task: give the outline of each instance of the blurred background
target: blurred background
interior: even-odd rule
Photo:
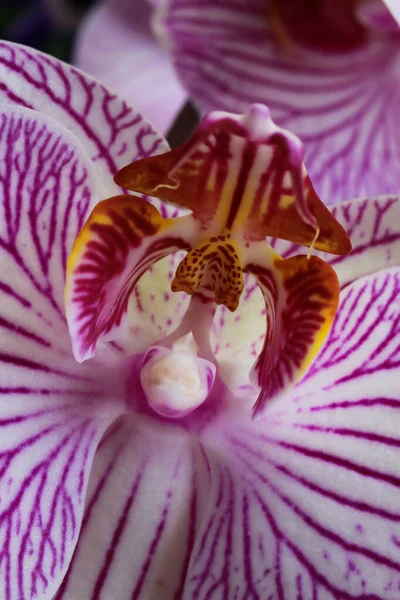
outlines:
[[[93,3],[93,0],[0,0],[0,38],[13,41],[31,46],[53,55],[63,60],[69,61],[71,57],[73,38],[76,28],[83,16]]]

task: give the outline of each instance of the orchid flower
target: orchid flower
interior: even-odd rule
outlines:
[[[251,103],[262,102],[269,106],[277,124],[296,133],[304,143],[306,164],[316,191],[326,204],[370,194],[397,193],[400,188],[400,178],[397,166],[400,145],[399,124],[400,29],[382,0],[233,0],[220,3],[210,0],[159,0],[154,11],[153,24],[163,47],[169,52],[182,84],[204,114],[214,109],[244,113]],[[114,88],[129,94],[133,102],[141,86],[140,62],[135,59],[138,45],[131,26],[130,46],[121,45],[114,29],[121,20],[118,15],[117,0],[109,0],[92,13],[78,40],[76,55],[77,64],[100,77],[107,77]],[[119,79],[104,56],[113,46],[113,62],[122,70],[124,63],[133,69],[136,63],[139,71],[129,79],[129,90],[125,74]],[[141,3],[126,2],[125,13],[130,11],[132,22]],[[399,4],[396,0],[387,5],[399,18]],[[159,114],[164,110],[160,101]]]
[[[265,108],[255,106],[244,118],[219,113],[209,116],[192,139],[172,153],[144,119],[90,77],[41,53],[1,42],[0,186],[2,191],[0,309],[1,338],[0,595],[3,599],[152,598],[371,598],[396,600],[399,580],[399,377],[400,198],[370,198],[337,205],[332,216],[318,199],[302,163],[299,139],[273,125]],[[271,192],[258,207],[270,209],[269,219],[235,219],[230,228],[231,241],[219,240],[220,257],[232,245],[239,259],[234,271],[248,270],[237,310],[232,312],[240,289],[227,289],[219,276],[213,280],[210,260],[197,290],[187,271],[195,250],[206,258],[197,242],[202,230],[206,240],[222,222],[212,203],[214,189],[250,191],[252,183],[268,180]],[[292,355],[281,348],[283,341],[300,351],[294,368],[285,370],[286,393],[276,395],[261,374],[285,357],[289,368]],[[246,362],[257,362],[254,353],[277,360],[259,365],[249,388],[230,391],[236,382],[222,363],[240,375]],[[319,282],[303,306],[304,324],[294,309],[281,318],[292,290],[292,301],[306,300],[310,282],[306,275],[317,265]],[[162,202],[129,195],[111,182],[115,172],[119,183],[181,203],[189,214]],[[352,238],[353,253],[299,258],[297,242],[336,252],[348,252],[348,242],[340,221]],[[171,236],[182,253],[162,259],[140,278],[126,306],[126,294],[141,270],[171,249]],[[261,231],[295,240],[274,243],[275,254],[259,236]],[[342,289],[335,322],[328,333],[335,302],[335,279],[333,265]],[[303,363],[304,344],[312,361],[301,381],[291,388]],[[304,272],[289,283],[284,265],[304,265]],[[189,316],[193,335],[173,336]],[[266,400],[254,419],[251,410],[261,391]],[[211,326],[206,321],[214,300],[221,301]],[[325,344],[315,357],[313,341],[327,333]],[[224,145],[230,152],[213,154],[212,142]],[[260,178],[261,157],[269,167],[269,177]],[[221,198],[217,208],[230,212],[233,205]],[[64,280],[67,273],[66,304],[70,338],[64,308]],[[304,325],[308,336],[289,336]],[[309,311],[320,317],[308,328]],[[131,355],[129,344],[144,346]],[[98,259],[110,268],[100,272]],[[226,187],[225,171],[233,187]]]

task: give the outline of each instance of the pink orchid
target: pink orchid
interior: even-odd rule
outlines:
[[[316,190],[326,204],[364,195],[398,192],[400,187],[399,171],[397,167],[400,144],[399,125],[400,29],[382,0],[233,0],[220,3],[213,0],[161,0],[156,3],[152,21],[162,46],[171,56],[173,64],[184,87],[204,114],[213,109],[244,113],[251,103],[262,102],[270,107],[273,120],[300,136],[305,146],[305,160]],[[134,105],[148,71],[141,68],[137,38],[133,26],[141,3],[108,0],[93,11],[81,33],[77,46],[77,64],[108,82],[115,89],[127,94]],[[386,2],[393,13],[399,19],[399,2]],[[125,16],[130,14],[131,26],[119,16],[123,2]],[[172,81],[167,72],[165,78],[157,76],[157,83]],[[163,115],[163,101],[160,96],[157,113]],[[124,45],[120,41],[120,28],[124,29]],[[106,56],[112,47],[112,59]],[[128,68],[132,70],[132,76],[127,75]]]
[[[394,196],[358,200],[336,206],[331,217],[316,196],[302,163],[300,140],[272,125],[265,108],[255,107],[244,117],[211,114],[192,140],[179,150],[146,158],[167,150],[163,140],[141,116],[87,75],[33,50],[8,43],[0,43],[1,86],[0,171],[2,226],[0,237],[1,352],[0,597],[6,599],[90,599],[294,598],[397,599],[400,575],[399,454],[399,313],[400,199]],[[100,272],[106,288],[95,288],[94,311],[81,311],[90,289],[84,277],[98,281],[97,259],[110,268],[114,259],[149,256],[150,242],[165,240],[165,231],[187,237],[188,247],[199,220],[206,231],[215,217],[211,210],[184,215],[163,202],[123,195],[111,178],[120,169],[118,181],[174,199],[179,186],[193,185],[196,168],[204,176],[201,182],[210,193],[225,169],[237,165],[241,152],[267,158],[273,194],[267,197],[273,218],[258,223],[258,228],[274,225],[281,236],[284,211],[296,207],[298,221],[288,237],[333,251],[332,239],[345,241],[339,220],[351,236],[354,251],[346,256],[295,259],[331,274],[333,264],[342,288],[337,316],[324,346],[301,381],[252,420],[251,388],[240,399],[227,388],[260,351],[265,358],[269,351],[260,336],[267,317],[273,329],[288,302],[284,287],[278,288],[275,317],[252,281],[246,277],[238,311],[231,313],[219,306],[208,341],[210,354],[204,361],[218,358],[212,391],[204,401],[195,396],[192,413],[168,416],[158,401],[156,375],[165,384],[165,371],[147,373],[141,374],[155,357],[123,352],[131,344],[148,348],[172,332],[184,318],[188,295],[168,291],[178,260],[167,258],[143,276],[130,297],[126,332],[104,327],[114,310],[102,312],[129,264],[121,262],[122,270]],[[275,242],[282,259],[268,251],[270,275],[300,252],[297,244]],[[207,302],[190,316],[197,343],[207,343]],[[97,354],[81,364],[74,359],[64,309],[64,284],[67,262],[72,246],[67,289],[67,313],[75,355],[80,359]],[[311,312],[333,289],[322,280],[309,298]],[[193,362],[202,376],[204,366],[191,343],[174,350]],[[218,286],[211,278],[204,283],[222,301],[233,297],[235,290]],[[312,350],[313,335],[294,342],[289,335],[275,340]],[[213,161],[212,141],[229,143],[230,152]],[[260,243],[256,225],[235,232],[246,232],[248,248]],[[294,308],[280,324],[296,323],[303,327]],[[295,296],[304,298],[305,286],[290,283]],[[257,385],[271,393],[259,367]],[[120,200],[112,205],[98,202],[117,193]],[[183,380],[184,401],[193,388]],[[276,359],[286,358],[279,344],[275,346]],[[260,284],[266,289],[271,283],[264,274]],[[164,356],[169,344],[156,348]],[[182,193],[183,206],[192,197]],[[209,384],[199,377],[200,390]]]

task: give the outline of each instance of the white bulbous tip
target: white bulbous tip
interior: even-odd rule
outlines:
[[[174,342],[171,348],[156,346],[150,347],[144,357],[140,378],[142,387],[150,405],[157,413],[165,417],[174,418],[179,418],[188,414],[201,405],[207,398],[212,388],[217,370],[214,364],[197,356],[198,349],[191,333]]]

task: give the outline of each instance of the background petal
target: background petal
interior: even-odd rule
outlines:
[[[66,570],[78,536],[88,475],[96,446],[104,430],[123,410],[120,370],[108,362],[106,366],[93,363],[83,369],[73,359],[63,309],[63,292],[66,257],[97,189],[90,160],[74,135],[57,122],[30,109],[2,105],[0,112],[0,275],[0,536],[0,596],[6,600],[38,598],[52,598]]]
[[[400,42],[398,36],[371,34],[371,40],[363,47],[347,54],[326,54],[299,47],[280,45],[269,21],[265,0],[230,0],[218,5],[211,0],[166,0],[156,14],[156,29],[163,39],[183,84],[203,111],[218,109],[242,113],[255,101],[269,105],[274,121],[297,134],[305,144],[305,164],[318,195],[328,204],[366,194],[397,193],[400,184],[397,163],[400,144],[399,119],[399,105]]]
[[[200,524],[209,486],[208,461],[199,443],[183,429],[145,421],[136,416],[132,419],[127,418],[115,425],[103,441],[96,457],[90,483],[90,489],[80,539],[71,567],[55,600],[82,598],[116,598],[123,600],[130,598],[181,598],[185,582],[186,572],[197,528]]]
[[[78,34],[76,42],[74,62],[81,68],[99,79],[138,109],[162,132],[166,132],[181,109],[185,102],[187,94],[179,82],[167,55],[158,45],[149,28],[150,8],[145,0],[137,0],[133,3],[129,0],[109,0],[98,3],[87,16]]]
[[[112,176],[124,165],[137,159],[167,149],[161,137],[154,131],[153,127],[127,104],[90,77],[78,70],[51,57],[31,49],[8,42],[0,42],[0,103],[18,104],[36,110],[54,118],[75,134],[84,146],[89,156],[96,165],[98,181],[102,191],[102,198],[118,193],[120,189],[113,183]]]
[[[248,427],[242,418],[235,423],[225,418],[208,429],[201,438],[210,460],[212,487],[209,494],[210,503],[197,537],[188,571],[184,598],[207,598],[213,595],[230,598],[330,598],[393,600],[397,599],[400,568],[400,493],[398,469],[400,447],[399,340],[399,312],[400,270],[393,268],[349,285],[342,298],[342,312],[337,321],[341,331],[333,329],[324,351],[319,355],[312,373],[283,401],[274,405],[263,421]]]

